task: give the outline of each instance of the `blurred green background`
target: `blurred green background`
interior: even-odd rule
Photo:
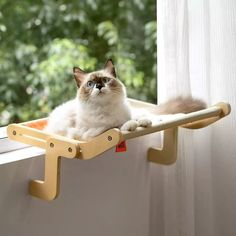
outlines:
[[[57,105],[74,97],[76,93],[76,87],[73,80],[72,71],[73,66],[78,66],[82,69],[90,71],[102,68],[107,58],[112,58],[116,66],[118,77],[125,83],[129,97],[156,103],[156,85],[156,0],[133,0],[129,1],[121,0],[81,0],[77,1],[25,0],[0,0],[0,126],[13,122],[24,121],[44,117]]]

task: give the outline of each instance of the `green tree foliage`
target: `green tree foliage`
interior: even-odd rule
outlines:
[[[73,1],[60,0],[56,1],[48,0],[20,0],[16,1],[10,0],[0,0],[0,92],[1,96],[0,103],[0,125],[4,125],[10,122],[15,122],[33,119],[47,115],[53,107],[75,96],[76,90],[75,84],[72,78],[72,67],[77,66],[89,71],[103,67],[107,58],[113,58],[116,65],[119,78],[127,85],[128,96],[152,102],[156,102],[156,0],[134,0],[130,1],[120,0],[107,1],[103,0],[87,0]]]

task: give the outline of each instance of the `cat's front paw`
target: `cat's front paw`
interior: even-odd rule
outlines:
[[[152,125],[152,121],[150,119],[146,118],[141,118],[137,120],[138,126],[141,127],[150,127]]]
[[[138,126],[138,122],[134,120],[130,120],[126,122],[121,126],[120,130],[123,131],[132,131],[136,130],[136,129]]]

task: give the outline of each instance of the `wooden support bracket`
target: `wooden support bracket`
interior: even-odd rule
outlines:
[[[31,180],[29,184],[29,193],[34,196],[46,200],[54,200],[58,196],[60,187],[60,169],[61,157],[70,158],[76,158],[86,160],[94,158],[100,154],[111,148],[119,143],[121,138],[121,132],[117,129],[111,129],[103,133],[95,138],[87,142],[70,139],[59,135],[49,134],[41,130],[33,129],[22,124],[10,124],[7,130],[9,138],[16,141],[20,141],[27,144],[36,146],[42,148],[46,150],[45,157],[45,165],[44,180]]]
[[[231,106],[227,103],[221,102],[207,109],[191,113],[183,116],[171,121],[171,125],[178,125],[183,128],[194,129],[199,129],[210,125],[221,119],[231,113]],[[175,163],[177,159],[177,154],[178,126],[174,127],[176,128],[168,129],[164,130],[163,137],[163,145],[161,149],[149,148],[148,153],[148,160],[155,163],[159,164],[168,165]],[[169,127],[168,121],[167,123],[166,127]]]
[[[38,180],[31,180],[29,184],[29,193],[34,196],[46,200],[53,200],[58,196],[60,187],[60,167],[61,157],[71,158],[75,158],[77,155],[78,148],[76,143],[69,142],[62,139],[55,138],[51,138],[47,140],[45,159],[45,166],[44,181]]]
[[[171,128],[173,129],[168,129],[164,131],[163,132],[163,141],[162,148],[160,149],[149,148],[147,156],[148,156],[148,160],[157,164],[170,165],[176,162],[177,158],[177,150],[178,128]]]

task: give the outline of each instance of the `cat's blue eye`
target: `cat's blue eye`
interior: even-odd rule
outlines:
[[[93,81],[88,81],[87,83],[87,87],[91,87],[89,88],[93,87],[94,83]]]

